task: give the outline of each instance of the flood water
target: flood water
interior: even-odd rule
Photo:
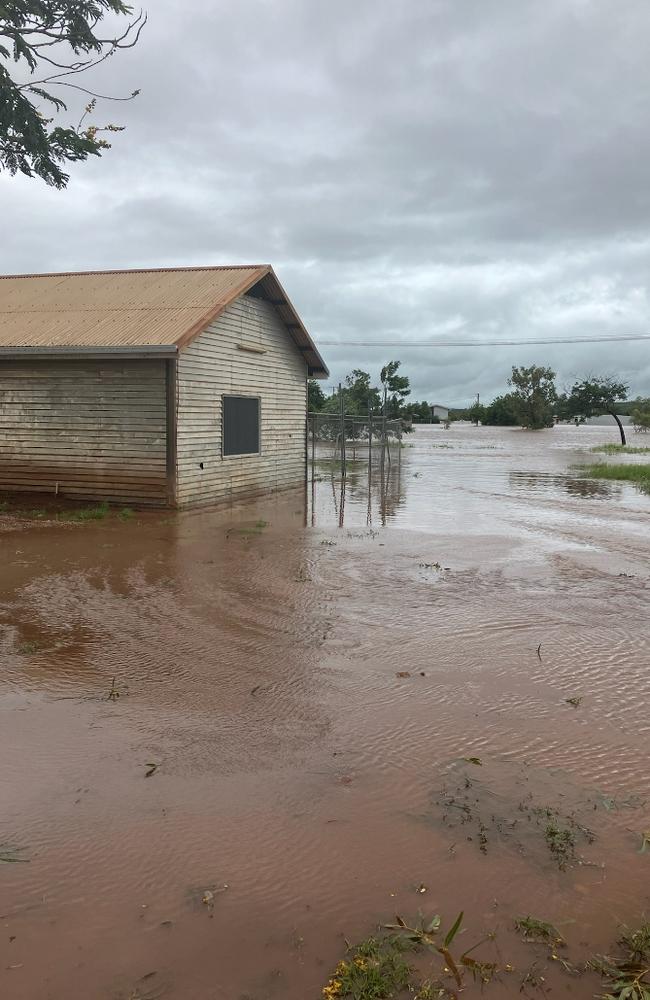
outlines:
[[[382,490],[375,463],[369,496],[366,463],[351,460],[345,490],[322,455],[313,487],[231,510],[151,514],[79,524],[2,517],[0,600],[0,996],[18,1000],[316,1000],[348,942],[367,937],[384,921],[440,912],[446,925],[464,910],[463,950],[494,931],[495,938],[475,954],[515,967],[486,989],[486,996],[515,997],[534,962],[555,994],[587,999],[601,990],[598,976],[569,976],[543,947],[523,943],[511,924],[526,913],[554,922],[568,941],[567,957],[577,964],[613,945],[621,922],[637,924],[650,913],[650,851],[640,853],[642,831],[650,829],[649,716],[650,497],[629,484],[586,480],[572,467],[598,442],[616,442],[615,427],[563,428],[538,432],[458,426],[420,428],[408,438]],[[574,832],[574,852],[562,871],[544,835],[550,821]],[[481,995],[470,979],[464,995]],[[542,996],[528,983],[523,996]]]

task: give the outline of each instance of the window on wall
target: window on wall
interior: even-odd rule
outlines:
[[[223,437],[222,452],[223,456],[260,454],[260,401],[258,397],[228,395],[223,397]]]

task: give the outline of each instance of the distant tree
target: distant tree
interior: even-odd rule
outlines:
[[[619,408],[619,414],[626,413],[630,416],[633,422],[635,431],[640,432],[640,431],[647,432],[650,428],[650,398],[645,398],[638,396],[633,400]]]
[[[0,58],[17,64],[18,78],[11,75],[6,65],[0,63],[0,166],[13,175],[19,171],[29,177],[36,175],[54,187],[65,188],[69,178],[60,165],[85,160],[91,155],[99,155],[111,145],[101,134],[122,131],[121,127],[110,124],[100,127],[90,121],[98,97],[109,100],[132,100],[140,91],[135,91],[125,98],[99,95],[75,82],[79,76],[108,59],[117,51],[135,46],[147,17],[143,13],[133,16],[133,8],[120,0],[0,0]],[[54,119],[45,115],[44,110],[48,106],[54,116],[67,110],[67,105],[52,89],[66,86],[91,98],[76,125],[52,126]],[[108,14],[128,18],[126,26],[119,34],[106,37],[97,29]]]
[[[485,415],[486,407],[478,402],[472,405],[465,411],[467,418],[478,426],[479,423],[483,423]]]
[[[369,373],[359,369],[354,369],[345,379],[346,412],[363,416],[367,415],[369,409],[378,410],[381,405],[381,400],[379,390],[371,385],[371,377]]]
[[[417,402],[414,401],[405,405],[403,409],[403,415],[411,418],[418,422],[439,422],[437,419],[433,421],[431,413],[431,406],[427,401]]]
[[[506,394],[495,398],[489,405],[485,407],[482,423],[491,426],[517,426],[520,422],[518,414],[518,410],[517,401],[513,398],[513,394]]]
[[[626,383],[620,381],[614,376],[589,376],[574,384],[567,396],[566,405],[566,411],[569,416],[584,418],[606,414],[612,416],[618,425],[622,445],[626,445],[626,438],[624,429],[616,409],[616,402],[626,400],[629,387]]]
[[[401,361],[390,361],[381,369],[380,378],[382,390],[382,405],[387,416],[393,418],[399,417],[402,404],[404,400],[410,393],[410,381],[408,377],[396,374],[401,365]]]
[[[557,396],[554,408],[556,416],[558,420],[568,420],[572,416],[569,411],[568,398],[568,393],[565,391],[557,395]]]
[[[508,383],[514,389],[509,395],[520,425],[529,429],[534,430],[553,427],[554,405],[557,399],[555,384],[555,373],[550,368],[535,365],[528,367],[513,367]]]
[[[628,399],[624,401],[618,400],[616,406],[619,417],[621,415],[631,416],[632,410],[646,410],[650,409],[650,399],[638,396],[633,399]]]
[[[319,382],[314,379],[308,379],[308,412],[321,412],[325,406],[326,398]]]
[[[645,407],[641,406],[637,406],[632,410],[630,415],[636,432],[646,432],[650,431],[650,401],[646,401]]]

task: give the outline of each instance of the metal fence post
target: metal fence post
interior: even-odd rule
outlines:
[[[344,479],[346,475],[346,452],[345,429],[345,413],[343,393],[341,383],[339,383],[340,411],[341,455],[341,475]]]

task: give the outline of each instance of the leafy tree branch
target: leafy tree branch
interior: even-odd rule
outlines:
[[[0,167],[13,175],[20,172],[30,177],[38,176],[54,187],[64,188],[70,176],[63,169],[67,163],[86,160],[90,155],[99,155],[111,145],[101,133],[122,131],[122,126],[89,124],[82,128],[84,121],[95,109],[97,100],[127,101],[137,97],[139,89],[126,96],[102,95],[70,80],[99,66],[120,50],[133,48],[138,42],[147,19],[144,11],[134,14],[132,7],[121,0],[4,0],[0,5]],[[48,105],[53,116],[67,112],[67,105],[53,88],[66,87],[92,97],[77,126],[57,124],[41,110]],[[111,36],[99,30],[108,15],[127,19],[119,34]]]

